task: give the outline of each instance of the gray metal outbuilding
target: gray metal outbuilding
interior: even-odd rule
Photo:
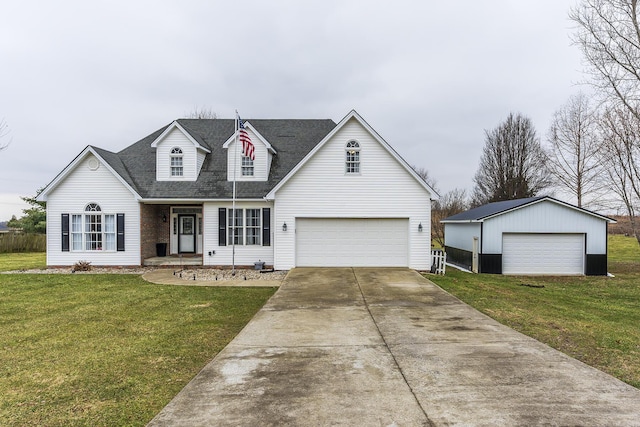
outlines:
[[[532,275],[607,275],[607,224],[615,221],[607,217],[547,196],[490,203],[441,220],[445,227],[445,247],[449,261],[481,273]]]

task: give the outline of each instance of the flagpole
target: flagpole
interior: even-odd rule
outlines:
[[[238,139],[238,131],[239,127],[238,123],[239,117],[237,110],[235,112],[235,132],[234,136],[235,140],[234,149],[233,184],[232,207],[232,234],[231,238],[232,242],[232,275],[235,276],[235,231],[236,211],[235,207],[236,199],[236,175],[237,161]]]

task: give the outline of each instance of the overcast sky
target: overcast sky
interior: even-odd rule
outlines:
[[[221,118],[232,118],[236,108],[244,118],[330,118],[337,122],[353,108],[411,164],[429,170],[443,193],[457,187],[471,190],[484,141],[484,130],[493,128],[512,111],[530,116],[543,142],[553,113],[573,94],[585,89],[578,84],[583,78],[580,51],[569,42],[573,24],[566,18],[574,0],[396,1],[382,2],[341,0],[305,1],[120,1],[98,2],[57,0],[4,2],[0,30],[0,118],[5,120],[11,133],[0,142],[12,142],[0,155],[0,221],[23,214],[19,196],[31,195],[51,181],[88,144],[116,152],[198,107],[212,109]]]

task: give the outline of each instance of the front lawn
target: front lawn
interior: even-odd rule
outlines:
[[[21,270],[38,269],[42,269],[46,268],[46,252],[36,252],[34,253],[0,253],[0,272],[5,271]]]
[[[134,275],[41,275],[1,274],[0,279],[0,414],[1,425],[94,426],[144,425],[185,386],[187,382],[237,334],[274,292],[275,288],[224,288],[153,285]]]
[[[608,373],[640,389],[640,299],[640,248],[634,238],[619,236],[609,236],[609,271],[617,277],[528,277],[481,274],[471,274],[448,267],[446,276],[427,276],[434,282],[457,297],[500,322]]]

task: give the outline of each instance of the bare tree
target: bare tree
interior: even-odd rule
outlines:
[[[579,25],[573,40],[581,49],[591,77],[590,83],[598,90],[603,99],[604,111],[600,120],[602,135],[600,146],[601,163],[610,193],[618,197],[617,203],[621,202],[630,218],[634,235],[640,244],[640,234],[637,222],[637,212],[640,207],[640,27],[638,17],[638,0],[583,0],[576,7],[572,8],[569,17]]]
[[[472,200],[472,206],[477,206],[491,202],[521,198],[532,197],[551,185],[551,177],[546,165],[546,157],[530,119],[520,114],[510,113],[506,120],[490,131],[486,131],[485,145],[478,170],[474,178],[475,185]]]
[[[9,131],[8,125],[6,123],[4,119],[0,119],[0,140],[6,136],[8,135]],[[8,140],[10,141],[4,143],[0,143],[0,151],[2,151],[8,147],[12,140]]]
[[[640,89],[640,27],[638,21],[638,0],[584,0],[570,10],[569,18],[579,25],[572,41],[581,48],[591,79],[590,83],[609,101],[618,107],[623,106],[639,119]]]
[[[462,189],[455,189],[440,196],[440,198],[433,201],[431,213],[431,238],[435,241],[442,247],[444,247],[444,224],[439,223],[443,219],[461,212],[468,208],[468,204],[466,190]],[[437,181],[432,177],[427,169],[412,166],[415,172],[433,189],[437,192],[439,192]]]
[[[585,202],[585,197],[593,195],[603,186],[598,174],[600,164],[597,158],[599,140],[598,135],[598,120],[596,112],[591,106],[589,100],[583,93],[568,98],[568,102],[555,113],[548,133],[547,140],[550,146],[546,152],[547,156],[547,165],[551,174],[555,179],[556,185],[576,197],[578,206],[582,207]]]
[[[421,177],[434,191],[439,192],[436,179],[432,177],[427,169],[421,167],[419,168],[414,165],[410,166],[413,168],[417,175]]]
[[[436,241],[440,246],[444,248],[444,225],[439,222],[448,217],[464,211],[468,208],[468,204],[466,190],[457,188],[442,195],[439,200],[434,201],[432,206],[431,229],[432,239]]]
[[[186,118],[199,119],[217,119],[218,117],[217,113],[210,107],[202,107],[194,106],[193,110],[187,114]]]
[[[640,231],[637,216],[640,205],[640,120],[627,109],[619,108],[609,108],[603,113],[601,121],[602,137],[602,142],[599,153],[608,187],[623,203],[629,217],[634,235],[640,245]]]

